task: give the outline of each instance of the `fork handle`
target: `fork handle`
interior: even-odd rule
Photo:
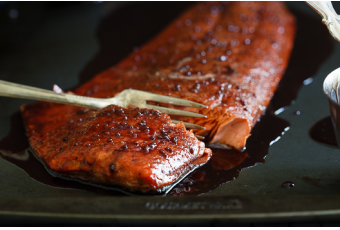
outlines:
[[[320,14],[322,18],[322,22],[326,25],[330,33],[333,37],[336,40],[340,42],[340,17],[336,12],[333,7],[331,1],[306,1],[307,4],[313,8],[316,12]]]
[[[110,101],[107,99],[101,99],[81,96],[63,93],[55,93],[54,91],[46,90],[34,87],[28,86],[23,85],[0,80],[0,96],[19,98],[29,99],[43,101],[59,103],[66,104],[83,107],[92,108],[102,108],[110,104],[114,104],[114,98],[111,98]]]

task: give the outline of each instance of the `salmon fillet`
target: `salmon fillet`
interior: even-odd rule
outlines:
[[[125,89],[131,88],[190,100],[207,105],[207,109],[186,108],[187,110],[207,115],[207,119],[182,117],[177,119],[207,127],[205,130],[192,130],[195,134],[204,135],[209,143],[226,145],[239,150],[243,148],[252,128],[265,110],[269,103],[287,66],[293,43],[295,31],[295,21],[282,2],[200,2],[191,7],[152,40],[132,53],[118,64],[101,73],[75,90],[75,94],[100,98],[113,97]],[[124,116],[109,111],[113,109],[117,111],[123,109],[111,106],[98,111],[86,110],[71,106],[40,102],[36,104],[22,105],[21,110],[31,146],[37,155],[53,170],[62,175],[102,184],[117,184],[133,190],[150,191],[161,190],[177,180],[194,165],[204,164],[210,157],[211,151],[195,138],[191,132],[187,132],[182,124],[172,125],[170,119],[167,115],[148,110],[142,113],[133,108],[125,109]],[[138,118],[138,113],[144,114],[149,133],[142,133],[142,118]],[[135,141],[131,136],[137,126],[137,140],[139,146],[134,146]],[[122,123],[110,130],[112,120]],[[108,144],[106,134],[111,136]],[[147,154],[143,148],[149,149]]]

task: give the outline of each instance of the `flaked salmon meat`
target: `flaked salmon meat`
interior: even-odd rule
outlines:
[[[75,90],[75,94],[100,98],[113,97],[123,90],[130,88],[187,99],[207,105],[208,109],[183,108],[187,110],[207,115],[207,118],[199,118],[177,117],[177,119],[204,126],[206,130],[196,130],[186,131],[182,123],[176,125],[172,124],[169,116],[153,110],[134,108],[121,108],[113,105],[97,111],[66,105],[42,102],[22,106],[21,111],[31,146],[35,153],[52,170],[61,175],[105,185],[119,185],[131,190],[148,191],[159,191],[175,182],[196,165],[201,165],[207,162],[211,155],[211,150],[195,138],[193,133],[205,136],[208,143],[226,145],[239,150],[244,147],[253,127],[268,105],[285,71],[293,45],[295,30],[295,20],[282,2],[199,2],[187,10],[157,36],[142,47],[134,50],[131,54],[119,63],[101,73]]]

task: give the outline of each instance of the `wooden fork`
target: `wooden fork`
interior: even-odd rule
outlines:
[[[207,108],[207,106],[205,105],[187,100],[151,93],[143,91],[130,89],[124,90],[116,97],[108,98],[95,98],[63,93],[56,93],[56,92],[23,85],[0,80],[0,96],[12,97],[59,103],[96,109],[105,107],[111,104],[117,105],[126,108],[130,106],[153,109],[170,115],[195,117],[206,118],[206,116],[201,114],[170,108],[148,104],[147,101],[163,103],[174,105],[199,108]],[[185,127],[195,129],[205,129],[205,127],[190,123],[184,122]],[[174,124],[181,122],[176,120],[171,120]],[[200,139],[204,139],[204,137],[196,135]]]

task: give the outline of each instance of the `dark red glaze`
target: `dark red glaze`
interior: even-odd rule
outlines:
[[[281,186],[287,188],[293,187],[296,185],[292,182],[290,181],[287,181],[283,182]]]
[[[313,125],[309,132],[310,135],[312,139],[320,143],[328,145],[334,147],[338,147],[337,141],[336,138],[333,127],[332,120],[330,116],[327,117],[322,119]]]
[[[49,168],[61,176],[65,176],[103,185],[117,185],[133,191],[162,191],[164,187],[173,183],[195,166],[206,163],[211,155],[211,150],[204,148],[204,143],[197,140],[191,132],[187,131],[182,123],[176,125],[172,124],[169,115],[161,114],[154,110],[140,109],[138,112],[135,108],[125,109],[112,105],[100,110],[85,110],[78,107],[48,103],[37,103],[22,106],[22,112],[23,118],[26,123],[30,144],[37,156],[42,159]],[[139,135],[135,139],[131,133]],[[67,122],[71,119],[79,122]],[[63,115],[59,111],[64,111]],[[139,111],[143,114],[139,116]],[[41,124],[42,120],[45,125]]]
[[[259,163],[264,163],[264,158],[267,153],[271,141],[282,135],[282,133],[285,128],[290,126],[289,122],[283,119],[278,117],[267,111],[267,112],[256,125],[252,131],[252,136],[248,139],[245,152],[240,152],[234,149],[227,150],[225,149],[212,149],[213,153],[211,160],[206,164],[200,168],[198,174],[194,173],[187,178],[191,180],[193,185],[184,184],[186,189],[177,189],[182,182],[171,191],[169,195],[178,196],[197,195],[208,192],[221,185],[238,177],[240,171],[245,168],[251,167]],[[200,179],[196,180],[197,174],[201,175],[205,175],[204,180]]]

